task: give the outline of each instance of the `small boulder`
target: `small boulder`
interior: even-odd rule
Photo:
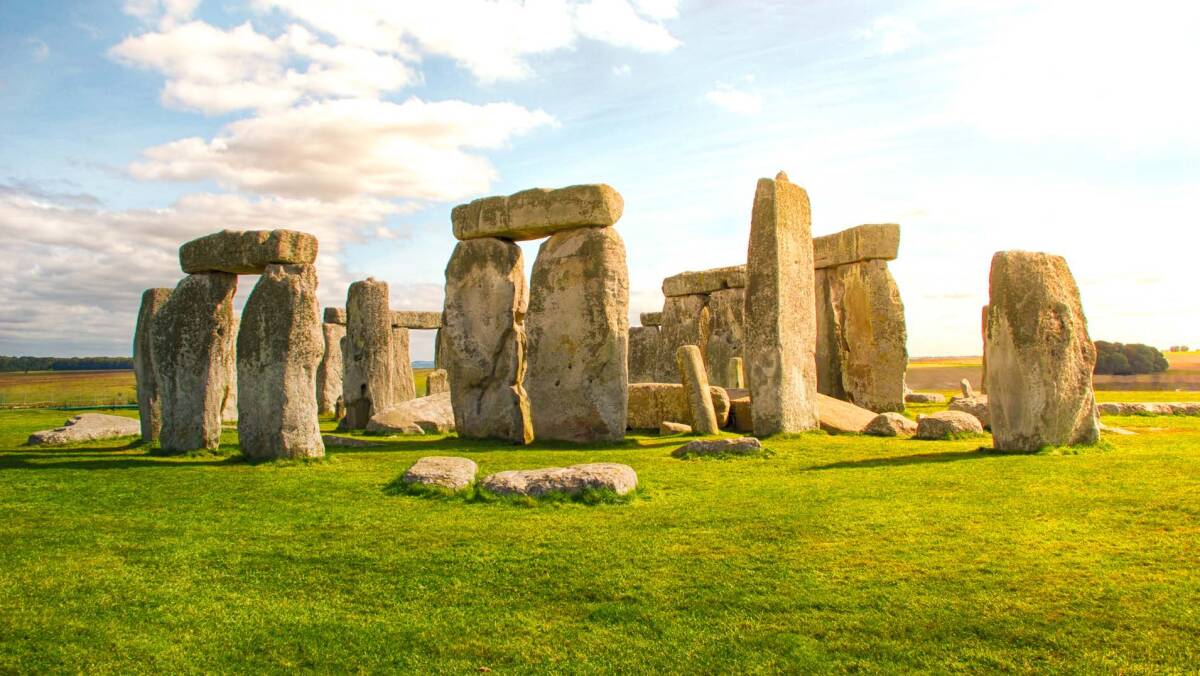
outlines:
[[[742,437],[738,438],[708,439],[691,441],[672,452],[672,456],[678,458],[697,456],[752,455],[763,451],[763,446],[758,439],[751,437]]]
[[[378,413],[371,417],[366,427],[367,434],[438,434],[454,431],[455,427],[454,416],[449,392],[445,392],[406,401]]]
[[[664,421],[660,423],[659,430],[659,434],[664,436],[668,435],[691,434],[693,430],[691,426],[680,423],[668,421]]]
[[[500,495],[524,495],[538,497],[553,493],[562,493],[568,495],[577,495],[589,489],[610,490],[619,495],[625,495],[637,487],[637,476],[634,470],[627,465],[615,463],[587,463],[564,468],[555,467],[529,470],[514,470],[501,472],[485,477],[481,483],[486,490]]]
[[[908,392],[905,396],[906,403],[919,404],[936,404],[945,403],[946,399],[944,395],[937,393]]]
[[[59,445],[140,435],[142,431],[138,419],[95,413],[85,413],[71,418],[65,422],[63,427],[35,432],[28,439],[27,445]]]
[[[892,412],[886,412],[877,416],[863,429],[863,433],[868,435],[885,437],[910,436],[916,434],[918,426],[916,422],[898,413]]]
[[[817,411],[821,429],[833,434],[842,433],[860,433],[877,416],[874,412],[857,406],[851,403],[818,393],[816,397]]]
[[[916,439],[931,440],[941,440],[954,439],[963,436],[983,433],[983,428],[978,418],[962,411],[943,411],[928,416],[924,416],[919,420],[916,435]]]
[[[949,410],[954,411],[961,411],[972,415],[977,418],[985,429],[991,427],[990,420],[988,395],[977,395],[969,398],[961,397],[956,397],[949,403]]]
[[[419,484],[457,491],[467,488],[474,482],[478,468],[475,462],[466,458],[442,456],[429,456],[421,458],[409,468],[403,476],[403,481],[407,484]]]

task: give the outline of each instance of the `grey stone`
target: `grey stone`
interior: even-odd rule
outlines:
[[[394,326],[392,327],[393,377],[394,396],[393,402],[398,403],[415,399],[417,395],[416,391],[415,380],[410,353],[410,337],[408,329]]]
[[[659,352],[660,348],[660,329],[656,326],[629,327],[628,363],[629,382],[633,383],[642,382],[654,382],[656,369],[660,360]]]
[[[678,348],[684,345],[696,345],[705,353],[710,332],[710,315],[707,305],[707,296],[699,295],[666,297],[661,319],[659,363],[655,373],[657,382],[668,383],[679,382],[679,373],[675,358]]]
[[[959,411],[944,411],[919,418],[916,435],[916,439],[929,440],[943,440],[952,439],[967,435],[977,435],[983,433],[983,429],[978,419],[973,415]]]
[[[322,329],[324,348],[322,359],[318,366],[317,379],[318,412],[322,414],[337,414],[343,394],[343,377],[344,367],[342,346],[346,331],[345,325],[333,323],[322,323]]]
[[[230,331],[226,334],[227,346],[224,352],[225,384],[221,407],[221,419],[224,424],[236,423],[238,419],[238,377],[237,354],[237,341],[240,334],[240,320],[236,317],[232,320]]]
[[[615,463],[587,463],[564,468],[555,467],[539,469],[506,471],[486,476],[480,484],[488,491],[503,495],[525,495],[538,497],[553,493],[576,495],[590,489],[612,491],[619,495],[626,495],[637,487],[637,476],[633,469],[627,465]]]
[[[872,260],[892,260],[897,258],[900,235],[899,224],[869,224],[850,228],[834,234],[813,238],[814,262],[815,268],[820,269],[834,267]]]
[[[763,448],[759,440],[752,437],[741,437],[691,441],[672,452],[672,456],[678,458],[708,456],[737,455],[751,455],[761,453]]]
[[[323,321],[325,323],[336,324],[344,326],[347,324],[347,317],[345,308],[331,307],[326,307],[324,310]]]
[[[147,443],[157,441],[161,427],[161,405],[159,389],[155,378],[153,364],[153,336],[152,327],[154,318],[170,296],[172,289],[160,288],[146,289],[143,295],[135,329],[133,347],[133,363],[139,411],[141,438]]]
[[[659,426],[659,434],[664,436],[671,435],[691,434],[694,431],[690,425],[669,421],[662,421]]]
[[[883,437],[912,436],[916,434],[918,426],[916,422],[898,413],[892,412],[885,412],[877,416],[862,430],[864,434]]]
[[[745,290],[741,288],[732,288],[713,292],[709,295],[707,305],[709,316],[708,336],[704,350],[704,362],[712,384],[724,387],[744,387],[744,375],[736,371],[733,359],[740,359],[745,347],[744,324],[743,315],[745,303]]]
[[[725,386],[726,388],[741,389],[746,388],[745,379],[744,362],[742,357],[734,357],[729,360],[727,371],[726,379],[730,381]]]
[[[680,273],[664,279],[662,286],[662,292],[666,297],[699,294],[709,294],[718,290],[745,287],[746,283],[746,265],[738,265],[701,271],[691,271]]]
[[[187,273],[223,272],[234,274],[261,274],[270,264],[314,264],[318,251],[318,240],[310,234],[288,230],[258,231],[241,231],[226,230],[186,242],[179,250],[182,269]]]
[[[430,395],[449,393],[449,384],[447,371],[444,369],[434,369],[427,375],[426,384],[426,396],[432,396]]]
[[[538,239],[572,229],[611,226],[621,217],[623,210],[623,199],[617,191],[605,184],[586,184],[551,190],[538,188],[523,191],[507,196],[497,196],[478,199],[455,207],[451,213],[454,235],[459,241],[479,238],[500,238],[508,240],[523,240]]]
[[[616,441],[625,437],[627,408],[628,360],[628,273],[623,242],[614,228],[588,228],[556,233],[542,244],[532,270],[528,313],[526,319],[528,369],[524,384],[530,402],[535,438],[577,442]]]
[[[344,430],[363,429],[372,416],[396,403],[395,372],[388,284],[369,278],[350,284],[347,296],[347,329],[344,353],[343,398],[346,414],[339,427]]]
[[[311,265],[271,265],[263,272],[244,307],[237,345],[237,366],[239,374],[238,433],[242,454],[253,459],[300,458],[324,457],[324,447],[319,426],[316,393],[316,372],[324,351],[317,293],[318,282],[315,267]]]
[[[628,427],[632,429],[656,429],[662,421],[683,421],[691,419],[684,385],[672,383],[630,383],[628,390]],[[730,398],[724,388],[710,386],[710,393],[718,425],[723,427],[728,421],[730,413]]]
[[[92,413],[86,413],[69,418],[62,427],[35,432],[28,438],[27,445],[62,445],[140,435],[141,426],[138,420],[120,416]]]
[[[985,429],[991,428],[991,420],[989,412],[989,397],[986,395],[978,395],[970,398],[957,397],[953,398],[948,406],[948,410],[960,411],[971,414],[977,418]]]
[[[717,420],[706,373],[699,347],[692,345],[685,345],[677,349],[676,357],[685,394],[691,427],[696,433],[710,435],[719,433],[720,427]]]
[[[662,318],[662,312],[646,312],[640,314],[640,319],[642,327],[654,327],[661,326]]]
[[[905,400],[907,403],[920,404],[936,404],[945,403],[946,399],[944,395],[937,393],[931,393],[911,392],[905,395]]]
[[[370,434],[443,434],[455,431],[454,415],[450,393],[440,393],[403,402],[377,413],[371,418],[366,427],[366,432]]]
[[[975,397],[975,393],[968,379],[964,378],[960,382],[960,388],[963,398],[971,399]]]
[[[432,330],[441,328],[442,324],[442,313],[431,311],[393,311],[393,317],[392,322],[393,327],[400,327],[408,329],[427,330]]]
[[[475,462],[466,458],[441,456],[429,456],[418,459],[403,475],[404,483],[439,487],[453,491],[459,491],[467,488],[474,483],[478,467]]]

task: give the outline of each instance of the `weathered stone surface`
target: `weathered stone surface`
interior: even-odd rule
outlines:
[[[441,328],[442,324],[442,313],[431,311],[393,311],[392,316],[392,323],[393,327],[401,327],[406,329],[429,330],[433,330]]]
[[[1193,416],[1200,416],[1200,402],[1175,403],[1167,402],[1141,402],[1129,403],[1106,402],[1096,405],[1099,415],[1139,416],[1168,416],[1172,415]]]
[[[904,396],[907,403],[920,404],[946,403],[946,399],[944,395],[937,393],[910,392]]]
[[[844,387],[842,375],[842,348],[840,323],[843,314],[831,295],[831,271],[827,269],[817,269],[814,273],[816,336],[815,357],[818,392],[842,400],[849,400]]]
[[[758,439],[751,437],[741,437],[691,441],[672,452],[672,456],[678,458],[708,456],[735,455],[751,455],[763,452],[763,447]]]
[[[654,382],[656,369],[660,358],[659,354],[660,344],[660,329],[656,326],[641,326],[629,328],[628,361],[629,382],[633,383],[642,382]]]
[[[659,434],[665,436],[670,435],[691,434],[693,430],[691,426],[686,424],[669,421],[662,421],[659,426]]]
[[[960,381],[960,388],[963,398],[974,398],[975,393],[968,379],[964,378]]]
[[[821,394],[816,394],[816,401],[817,410],[821,429],[831,433],[860,433],[876,417],[875,413],[850,403]]]
[[[524,320],[528,302],[521,249],[516,244],[498,239],[484,238],[459,242],[446,268],[446,288],[440,356],[448,372],[456,427],[459,435],[468,438],[498,438],[527,444],[534,439],[528,398],[524,388],[526,338]]]
[[[239,374],[238,429],[240,448],[245,456],[254,459],[323,457],[325,450],[319,427],[316,393],[316,372],[324,351],[317,293],[318,282],[315,267],[311,265],[272,265],[267,266],[250,295],[243,310],[237,345],[237,366]]]
[[[815,343],[816,339],[814,274],[809,201],[805,190],[792,184],[782,172],[774,179],[759,179],[753,209],[748,254],[745,314],[746,334],[745,358],[749,368],[748,378],[753,400],[754,432],[760,436],[813,429],[819,424],[816,401]]]
[[[1077,287],[1064,258],[1041,253],[1010,251],[994,254],[990,275],[990,297],[986,346],[989,413],[996,450],[1032,452],[1046,446],[1092,444],[1099,439],[1092,378],[1096,357],[1095,345],[1089,337]]]
[[[87,413],[69,418],[62,427],[35,432],[28,437],[27,445],[61,445],[139,435],[142,431],[139,421],[133,418],[95,413]]]
[[[738,390],[732,389],[727,391],[730,397],[730,422],[729,427],[738,432],[753,433],[753,422],[751,402],[749,390],[745,389]]]
[[[539,469],[506,471],[486,476],[481,483],[483,488],[496,494],[542,496],[551,493],[575,495],[590,489],[612,491],[619,495],[625,495],[637,487],[637,476],[633,469],[627,465],[614,463],[587,463],[564,468],[555,467]]]
[[[697,345],[703,354],[706,350],[710,329],[710,315],[707,305],[708,296],[692,295],[666,298],[661,318],[660,341],[660,357],[655,376],[657,382],[670,383],[679,382],[679,373],[675,359],[676,350],[683,345]]]
[[[482,198],[456,207],[451,212],[454,234],[458,240],[495,237],[510,240],[523,240],[538,239],[571,229],[613,226],[623,213],[623,199],[617,191],[605,184],[585,184],[551,190],[538,188],[522,191],[511,195]]]
[[[687,421],[691,419],[685,391],[683,385],[672,383],[630,383],[628,391],[628,411],[627,426],[632,429],[656,429],[662,421]],[[718,425],[723,426],[728,422],[730,407],[730,399],[724,388],[710,386],[710,393]]]
[[[395,370],[388,284],[369,278],[350,284],[347,296],[347,325],[345,347],[343,354],[344,369],[343,378],[343,403],[347,412],[339,427],[344,430],[363,429],[372,416],[396,403]]]
[[[918,422],[916,438],[924,440],[942,440],[958,438],[965,435],[982,434],[983,429],[979,421],[975,416],[959,411],[943,411],[927,416],[921,416]]]
[[[258,231],[245,231],[224,230],[188,242],[181,246],[179,252],[182,269],[187,273],[222,272],[237,274],[261,274],[270,264],[314,264],[318,251],[318,240],[310,234],[288,230]]]
[[[529,307],[526,319],[528,369],[524,384],[529,400],[536,439],[580,442],[621,440],[626,430],[628,369],[628,274],[624,244],[614,228],[586,228],[555,234],[542,243],[532,269]]]
[[[317,370],[317,388],[318,412],[322,414],[336,413],[339,408],[339,403],[343,395],[343,375],[344,367],[342,345],[347,329],[343,324],[323,323],[322,328],[324,347],[323,355]]]
[[[742,389],[746,388],[745,379],[744,362],[742,357],[733,357],[728,362],[726,379],[731,381],[724,387],[736,389]]]
[[[834,267],[872,260],[892,260],[897,258],[900,235],[900,229],[898,224],[870,224],[857,226],[840,232],[813,239],[814,261],[815,268],[820,269]]]
[[[825,393],[874,411],[902,411],[904,407],[905,374],[907,369],[906,328],[904,308],[897,286],[884,261],[876,260],[830,268],[819,276],[829,288],[817,292],[819,319],[818,359],[833,359],[818,366],[818,380],[827,383],[831,377],[840,377],[840,387],[820,387]]]
[[[154,317],[152,329],[153,362],[162,406],[161,450],[169,453],[218,448],[221,429],[222,407],[227,388],[229,353],[234,323],[232,301],[237,285],[237,275],[217,272],[188,275],[180,282]]]
[[[661,326],[662,320],[662,312],[649,312],[639,314],[642,327],[654,327]]]
[[[862,430],[864,434],[884,437],[911,436],[915,435],[918,427],[916,422],[898,413],[892,412],[885,412],[877,416]]]
[[[331,307],[324,308],[323,322],[345,326],[347,323],[347,317],[345,308]]]
[[[158,440],[161,425],[161,404],[159,390],[153,369],[153,336],[152,327],[154,317],[166,302],[171,293],[171,289],[161,288],[146,289],[143,294],[135,329],[133,345],[133,364],[139,410],[141,438],[148,443]]]
[[[987,351],[986,347],[987,337],[987,326],[989,309],[987,305],[982,306],[982,329],[983,353],[981,368],[980,392],[987,393]]]
[[[236,423],[238,419],[238,378],[237,355],[237,341],[240,334],[240,319],[236,317],[232,321],[230,329],[226,336],[227,345],[224,351],[225,357],[224,365],[225,373],[225,384],[221,407],[221,419],[224,424]]]
[[[447,393],[449,392],[449,384],[447,371],[444,369],[434,369],[427,375],[426,384],[426,396]]]
[[[716,416],[706,372],[699,348],[693,345],[685,345],[677,349],[676,358],[682,381],[689,415],[687,419],[696,433],[708,435],[717,434],[720,429]]]
[[[403,402],[375,414],[366,425],[366,432],[370,434],[441,434],[455,431],[454,413],[450,393],[440,393]]]
[[[961,411],[972,415],[977,418],[985,429],[991,428],[991,420],[989,412],[989,397],[986,395],[978,395],[970,398],[956,397],[952,398],[947,410]]]
[[[1108,425],[1100,421],[1099,426],[1100,432],[1103,434],[1111,434],[1119,436],[1135,436],[1137,433],[1127,429]]]
[[[404,483],[439,487],[453,491],[463,490],[474,483],[478,467],[475,462],[466,458],[442,456],[429,456],[418,459],[403,475]]]
[[[417,395],[410,353],[410,338],[409,329],[393,326],[392,331],[393,372],[394,404],[415,399]]]
[[[731,369],[734,358],[740,358],[743,353],[745,344],[744,324],[745,288],[732,288],[713,292],[708,298],[709,326],[708,338],[704,350],[704,361],[712,384],[727,387],[742,387],[744,379]]]
[[[738,265],[701,271],[689,271],[677,274],[664,279],[662,286],[663,295],[668,297],[698,294],[707,294],[724,289],[744,288],[746,284],[746,265]]]

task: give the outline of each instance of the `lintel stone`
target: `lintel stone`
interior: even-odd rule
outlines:
[[[605,184],[584,184],[555,189],[536,188],[515,193],[508,196],[495,196],[478,199],[455,207],[451,214],[454,235],[458,240],[492,237],[515,241],[540,239],[562,231],[590,227],[605,227],[614,225],[623,213],[623,198],[615,189]]]
[[[438,329],[442,327],[442,313],[437,311],[392,311],[392,327],[397,328],[427,330]]]
[[[269,264],[298,264],[307,265],[315,263],[318,249],[317,239],[308,233],[282,229],[271,231],[261,230],[245,231],[225,230],[190,241],[182,245],[179,251],[181,266],[185,273],[222,272],[234,274],[262,274]]]
[[[701,271],[688,271],[664,279],[662,286],[663,294],[668,297],[701,294],[706,294],[723,289],[734,288],[744,288],[746,284],[746,265],[738,265]]]
[[[870,260],[892,260],[897,259],[900,235],[900,227],[896,224],[870,224],[853,227],[830,235],[813,238],[814,262],[815,269],[822,269]]]

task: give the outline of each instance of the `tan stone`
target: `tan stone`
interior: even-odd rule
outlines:
[[[557,233],[542,243],[532,269],[529,307],[526,321],[528,366],[524,386],[530,400],[535,439],[581,442],[622,440],[626,428],[628,369],[628,274],[624,244],[614,228],[589,228]]]
[[[528,397],[524,389],[526,336],[524,322],[528,301],[521,249],[513,243],[491,237],[459,242],[446,268],[446,288],[440,356],[448,373],[457,433],[466,438],[496,438],[528,443],[534,439]]]
[[[834,234],[813,238],[814,266],[818,269],[833,267],[871,260],[894,260],[898,255],[900,229],[898,224],[869,224],[850,228]]]
[[[459,457],[428,456],[421,458],[408,469],[403,476],[403,482],[410,484],[419,484],[438,487],[454,491],[462,490],[474,483],[478,467],[474,461]]]
[[[347,322],[346,312],[345,308],[331,307],[324,308],[323,322],[345,326]]]
[[[659,426],[659,434],[663,436],[687,434],[691,434],[693,430],[691,426],[686,424],[669,421],[662,421]]]
[[[707,304],[707,296],[693,295],[666,298],[662,315],[662,322],[660,330],[660,358],[655,374],[655,381],[667,383],[679,382],[679,374],[675,359],[675,354],[679,347],[690,344],[699,346],[703,355],[707,348],[711,319]]]
[[[983,434],[983,429],[978,419],[970,414],[959,411],[942,411],[937,413],[919,418],[916,438],[924,440],[947,440]]]
[[[742,357],[733,357],[728,361],[726,381],[728,380],[727,388],[742,389],[746,387],[745,378],[744,362]]]
[[[237,366],[239,374],[238,432],[241,451],[247,458],[256,459],[324,457],[324,447],[319,426],[316,393],[316,372],[324,351],[317,293],[318,282],[315,267],[311,265],[271,265],[267,266],[249,297],[243,310],[237,345]]]
[[[704,362],[709,374],[711,383],[724,387],[744,387],[744,375],[739,373],[733,359],[739,359],[743,353],[745,340],[743,315],[745,303],[745,290],[741,288],[732,288],[713,292],[708,298],[709,326],[708,337],[704,351]]]
[[[847,402],[820,394],[816,394],[820,428],[831,433],[859,433],[876,418],[876,413]]]
[[[817,269],[814,276],[816,333],[815,359],[818,392],[837,399],[848,400],[843,381],[841,326],[842,312],[840,306],[835,304],[831,291],[831,271],[827,269]]]
[[[376,413],[367,424],[366,431],[370,434],[439,434],[453,432],[455,428],[453,409],[449,393],[440,393],[399,403],[385,410]]]
[[[225,384],[221,407],[221,419],[224,424],[236,423],[238,419],[238,378],[237,355],[237,340],[240,333],[240,320],[235,317],[231,323],[230,330],[226,335],[227,345],[224,351],[225,355]]]
[[[140,421],[127,417],[94,413],[85,413],[68,419],[62,427],[35,432],[28,437],[26,444],[32,446],[46,446],[71,444],[139,435],[141,431]]]
[[[905,395],[906,403],[923,404],[945,403],[946,399],[944,395],[937,393],[929,393],[911,392]]]
[[[415,379],[410,354],[410,337],[408,329],[392,325],[392,329],[393,375],[394,403],[409,401],[416,398]]]
[[[751,437],[741,437],[691,441],[672,452],[672,456],[678,458],[737,455],[753,455],[764,452],[763,446],[758,439]]]
[[[724,289],[739,288],[744,288],[746,284],[746,269],[745,265],[732,266],[701,271],[688,271],[665,278],[662,284],[662,292],[666,297],[700,294],[707,294]]]
[[[708,435],[717,434],[720,429],[716,416],[706,372],[704,366],[702,356],[698,347],[693,345],[685,345],[677,349],[676,357],[686,398],[690,424],[695,433]]]
[[[620,194],[610,186],[603,184],[585,184],[551,190],[538,188],[523,191],[507,196],[497,196],[478,199],[454,208],[451,215],[455,237],[460,240],[492,237],[510,240],[523,240],[538,239],[571,229],[613,226],[623,213],[623,200]]]
[[[990,275],[990,297],[986,345],[989,416],[996,450],[1033,452],[1047,446],[1093,444],[1099,437],[1092,377],[1097,352],[1088,332],[1077,287],[1064,258],[1042,253],[1006,251],[994,255]]]
[[[809,202],[806,192],[780,172],[776,179],[760,179],[756,188],[748,252],[745,316],[746,322],[746,348],[744,356],[749,367],[748,379],[752,394],[755,435],[762,436],[815,429],[819,423],[816,404],[814,274]]]
[[[623,496],[637,488],[637,476],[634,470],[627,465],[615,463],[587,463],[564,468],[554,467],[538,469],[505,471],[486,476],[480,484],[485,490],[502,495],[525,495],[538,497],[553,493],[576,495],[588,490],[607,490]]]
[[[971,397],[954,397],[950,402],[948,406],[948,410],[962,411],[972,415],[979,419],[982,426],[986,429],[991,428],[990,416],[989,397],[986,395],[978,395]]]
[[[842,397],[859,406],[876,412],[904,410],[905,373],[907,369],[906,324],[903,304],[897,286],[884,261],[876,260],[829,268],[822,277],[828,284],[828,298],[833,314],[832,322],[825,318],[819,319],[819,325],[826,330],[833,325],[833,334],[827,338],[831,344],[827,349],[837,352],[835,362],[840,373]],[[819,372],[818,381],[827,376],[832,368],[824,368]],[[819,303],[822,295],[818,290]]]
[[[258,231],[243,231],[223,230],[188,242],[181,246],[179,252],[181,265],[185,273],[222,272],[234,274],[261,274],[270,264],[314,264],[318,251],[318,243],[315,237],[306,233],[288,230]]]
[[[738,432],[747,433],[753,433],[753,422],[751,402],[749,390],[743,389],[732,389],[727,391],[730,397],[730,427]]]
[[[883,437],[914,436],[917,430],[917,423],[896,412],[885,412],[877,416],[862,430],[864,434]]]
[[[153,320],[171,294],[171,289],[163,288],[146,289],[143,294],[135,329],[133,347],[133,363],[139,411],[141,439],[148,443],[158,440],[161,423],[161,405],[159,389],[154,375],[153,360]]]
[[[350,284],[347,295],[347,328],[344,354],[343,399],[346,413],[339,428],[344,430],[363,429],[373,415],[395,404],[396,390],[394,382],[395,370],[388,284],[384,282],[370,278]]]
[[[431,396],[436,394],[449,393],[449,388],[448,375],[446,369],[434,369],[427,375],[426,382],[426,396]]]
[[[691,420],[687,399],[683,385],[671,383],[630,383],[628,390],[628,411],[627,426],[632,429],[656,429],[662,421],[684,422]],[[723,427],[729,421],[730,407],[730,399],[724,388],[710,386],[710,393],[718,425]]]
[[[648,312],[639,314],[642,327],[656,327],[661,326],[662,320],[662,312]]]
[[[324,344],[324,352],[317,371],[317,390],[318,410],[320,414],[336,414],[343,394],[343,386],[342,382],[344,367],[342,348],[342,343],[346,333],[346,328],[343,324],[329,323],[322,323],[322,329]]]
[[[429,330],[439,329],[442,325],[442,313],[431,311],[393,311],[392,316],[392,323],[393,327],[401,327],[406,329]]]
[[[655,372],[660,358],[659,354],[660,344],[660,329],[656,326],[629,327],[628,363],[629,382],[652,382],[656,381]]]

